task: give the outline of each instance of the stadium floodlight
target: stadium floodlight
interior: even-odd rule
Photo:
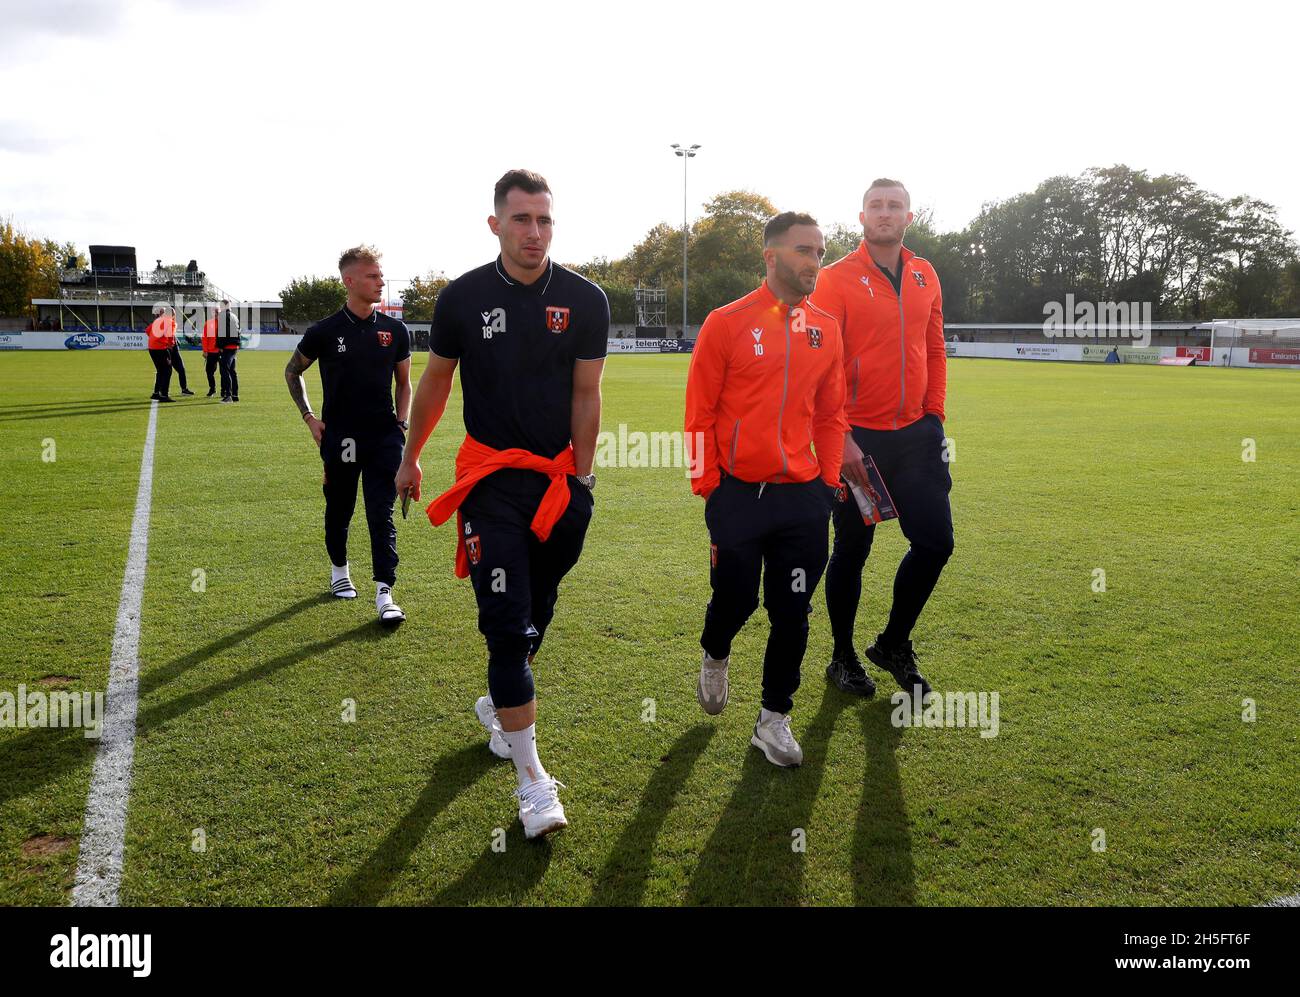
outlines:
[[[689,230],[687,219],[687,166],[689,159],[695,156],[697,151],[701,146],[697,144],[691,144],[688,148],[674,142],[670,147],[675,151],[675,155],[683,159],[683,286],[682,309],[682,339],[686,338],[687,330],[688,243]]]

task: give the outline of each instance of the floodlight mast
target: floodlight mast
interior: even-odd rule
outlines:
[[[683,159],[683,284],[682,307],[682,339],[687,336],[687,298],[688,276],[688,243],[689,231],[687,219],[687,166],[690,158],[694,157],[701,146],[697,144],[693,144],[687,147],[675,143],[670,146],[675,151],[675,155]]]

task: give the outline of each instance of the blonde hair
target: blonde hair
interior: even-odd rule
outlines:
[[[362,244],[343,251],[338,262],[338,267],[341,274],[352,264],[360,262],[371,264],[379,264],[383,254],[369,245]]]

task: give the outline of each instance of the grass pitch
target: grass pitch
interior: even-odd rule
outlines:
[[[915,634],[922,667],[938,690],[999,692],[1000,735],[982,739],[975,729],[893,727],[889,677],[869,703],[830,690],[822,673],[831,645],[820,592],[792,726],[807,756],[801,770],[776,770],[749,746],[766,624],[760,611],[735,642],[729,708],[714,721],[693,698],[709,555],[701,508],[680,469],[600,469],[594,522],[537,665],[541,757],[562,782],[571,828],[543,844],[525,843],[514,812],[512,766],[490,757],[471,705],[485,687],[485,658],[469,586],[452,576],[453,532],[416,517],[399,522],[399,599],[410,621],[391,634],[375,625],[363,517],[354,519],[351,563],[363,596],[350,604],[328,599],[319,459],[282,386],[283,354],[242,353],[239,406],[194,397],[160,409],[140,655],[140,706],[121,901],[127,904],[1246,904],[1297,891],[1300,848],[1296,591],[1300,570],[1300,378],[1293,372],[952,360],[947,429],[954,442],[956,551]],[[0,355],[0,690],[104,690],[147,418],[153,369],[141,352]],[[95,743],[76,730],[0,728],[0,904],[66,904],[72,882]],[[603,429],[680,430],[686,358],[613,356],[607,365]],[[866,571],[858,634],[864,644],[882,627],[903,542],[895,524],[881,528]],[[450,482],[451,457],[461,436],[458,394],[423,457],[426,498]]]

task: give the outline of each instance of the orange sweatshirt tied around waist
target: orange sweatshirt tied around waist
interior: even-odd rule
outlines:
[[[456,511],[458,533],[455,573],[461,579],[469,576],[468,557],[463,535],[463,517],[459,510],[461,504],[478,482],[489,475],[504,468],[518,468],[536,471],[548,476],[550,483],[529,526],[540,542],[547,541],[552,529],[567,509],[570,499],[567,477],[576,473],[575,456],[571,445],[551,460],[519,448],[496,450],[467,435],[457,454],[455,462],[455,484],[427,505],[426,512],[433,526],[440,526]]]

